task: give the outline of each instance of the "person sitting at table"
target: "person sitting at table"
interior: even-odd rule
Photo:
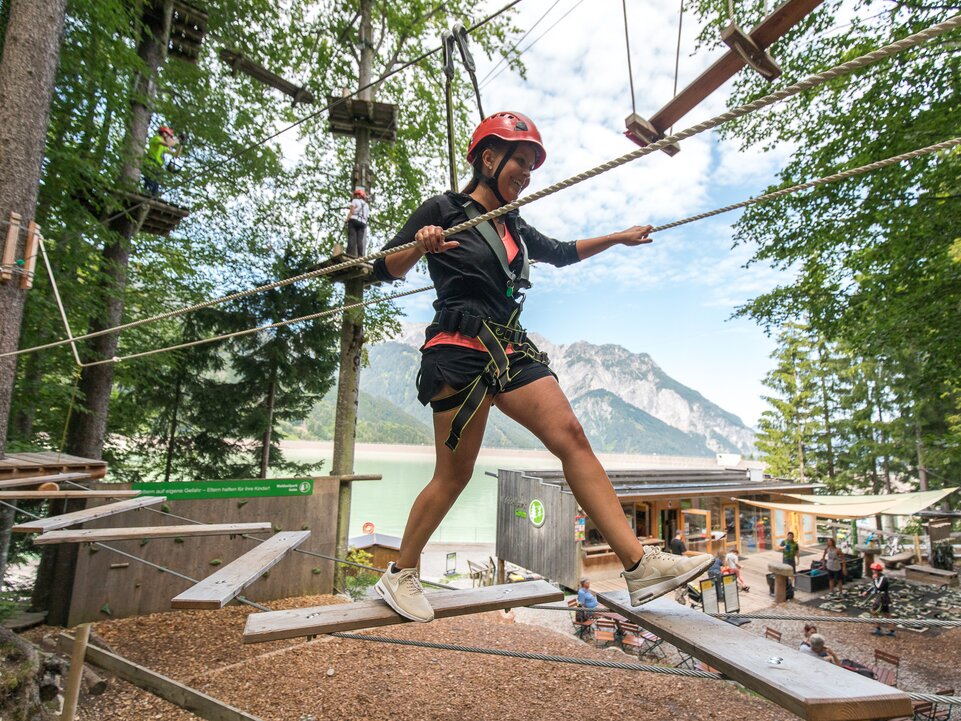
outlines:
[[[671,553],[675,555],[681,556],[685,554],[687,550],[683,538],[683,530],[677,530],[674,538],[670,541],[669,546]]]
[[[732,549],[726,554],[725,561],[725,566],[730,574],[735,575],[738,584],[741,590],[745,592],[749,592],[750,588],[745,582],[742,576],[738,553]]]
[[[580,579],[580,587],[577,594],[578,606],[585,610],[578,610],[575,615],[576,621],[586,621],[593,617],[593,610],[597,607],[598,603],[596,597],[590,590],[590,581],[586,576]]]
[[[812,624],[808,623],[804,625],[804,634],[803,639],[800,644],[799,650],[805,650],[805,647],[810,648],[810,642],[809,640],[811,635],[818,633],[817,627]]]
[[[826,647],[826,642],[824,637],[818,633],[814,633],[809,637],[807,645],[803,644],[800,649],[802,653],[826,660],[836,665],[840,665],[838,658],[834,651]]]

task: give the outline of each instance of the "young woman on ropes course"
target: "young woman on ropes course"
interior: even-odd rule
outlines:
[[[418,382],[418,399],[433,408],[436,457],[434,476],[413,503],[398,557],[374,588],[399,615],[425,623],[434,617],[415,570],[425,545],[472,476],[492,404],[533,433],[561,461],[566,480],[581,508],[589,515],[623,565],[632,604],[637,605],[664,594],[702,573],[712,563],[711,555],[675,556],[641,545],[626,520],[614,490],[548,364],[546,355],[538,351],[518,322],[531,259],[565,267],[618,245],[635,246],[649,243],[650,226],[637,226],[604,236],[566,242],[551,240],[526,223],[516,210],[445,239],[442,231],[514,201],[527,186],[532,172],[545,162],[546,152],[535,124],[521,113],[499,112],[484,119],[474,132],[467,155],[474,175],[463,193],[448,192],[424,202],[385,248],[416,242],[417,246],[376,261],[373,272],[383,281],[401,280],[425,254],[437,295],[434,320],[427,330]]]

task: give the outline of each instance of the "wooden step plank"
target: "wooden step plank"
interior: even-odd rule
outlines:
[[[254,613],[248,616],[243,639],[245,643],[255,643],[303,636],[384,626],[411,622],[395,613],[382,599],[340,605],[311,607],[273,612]],[[467,589],[434,591],[427,594],[437,619],[563,600],[564,596],[560,591],[545,581],[534,581]]]
[[[153,527],[133,527],[98,529],[79,529],[67,531],[53,531],[45,533],[33,539],[33,544],[74,543],[122,540],[138,540],[146,538],[160,538],[223,535],[235,535],[245,533],[264,533],[272,531],[272,524],[268,522],[256,522],[254,523],[173,525]]]
[[[299,531],[295,532],[279,532],[205,579],[172,599],[171,607],[175,609],[220,609],[258,579],[310,536],[310,531]]]
[[[672,599],[660,598],[638,607],[631,606],[627,591],[597,594],[601,603],[731,678],[804,719],[811,721],[846,721],[858,719],[888,719],[912,714],[911,698],[896,689],[786,646],[752,634],[733,625],[677,603]],[[780,663],[771,663],[772,658],[781,658]]]
[[[110,491],[106,490],[86,491],[64,491],[0,491],[0,500],[21,500],[74,499],[109,498],[134,498],[140,496],[141,491],[127,490]]]
[[[103,504],[78,511],[45,518],[32,520],[13,527],[13,532],[30,533],[37,532],[44,533],[56,529],[64,528],[93,520],[152,505],[156,505],[165,501],[167,497],[159,496],[143,496],[113,503]]]
[[[46,482],[52,482],[61,483],[69,481],[78,481],[89,480],[93,478],[91,473],[61,473],[6,480],[0,480],[0,488],[6,488],[36,485]]]

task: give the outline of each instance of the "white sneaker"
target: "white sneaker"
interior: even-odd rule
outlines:
[[[701,554],[694,556],[681,556],[665,553],[659,548],[654,546],[644,546],[645,552],[637,568],[632,571],[624,571],[621,575],[626,579],[632,605],[637,606],[652,600],[685,584],[708,569],[714,561],[710,554]]]
[[[405,618],[418,622],[429,622],[433,620],[434,613],[421,585],[415,568],[403,569],[397,572],[392,572],[396,565],[390,561],[386,571],[375,585],[375,590],[393,610]]]

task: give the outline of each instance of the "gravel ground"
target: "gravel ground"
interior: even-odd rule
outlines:
[[[241,635],[248,608],[235,606],[217,611],[179,612],[97,623],[94,629],[116,653],[269,721],[318,721],[322,719],[505,719],[565,719],[586,715],[594,719],[670,719],[674,721],[750,718],[754,721],[784,721],[797,717],[730,683],[492,657],[321,637],[307,643],[301,639],[251,645],[242,644]],[[568,614],[518,608],[513,616],[494,613],[377,629],[373,633],[401,638],[621,661],[635,660],[616,649],[597,649],[573,638]],[[909,691],[934,691],[957,684],[961,655],[961,630],[919,634],[901,630],[895,638],[870,636],[871,625],[823,624],[819,628],[838,655],[871,664],[876,647],[902,656],[899,687]],[[105,695],[82,699],[79,721],[193,721],[196,717],[123,682],[113,680]],[[801,639],[803,623],[756,621],[742,628],[762,636],[766,625],[781,631],[785,643],[795,648]],[[327,595],[271,602],[273,609],[343,602]],[[832,614],[789,602],[776,612],[832,616]],[[34,639],[57,629],[40,628],[29,633]]]

